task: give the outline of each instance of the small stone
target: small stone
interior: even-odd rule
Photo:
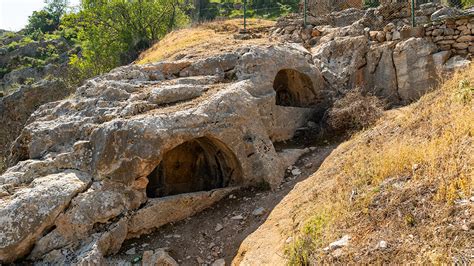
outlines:
[[[378,245],[379,249],[386,249],[387,247],[387,242],[383,240],[381,240]]]
[[[229,199],[236,199],[236,196],[232,194],[230,194],[229,197]]]
[[[297,176],[301,174],[301,170],[297,168],[296,168],[292,170],[291,173],[293,176]]]
[[[390,32],[396,28],[394,27],[396,27],[394,23],[389,23],[382,29],[386,32]]]
[[[196,260],[199,265],[201,265],[205,263],[205,262],[202,258],[198,256],[197,258],[196,256]]]
[[[215,231],[218,232],[222,230],[224,228],[222,224],[218,223],[215,228]]]
[[[135,255],[136,253],[136,248],[134,247],[132,248],[131,248],[125,252],[125,254],[130,255]]]
[[[474,41],[474,36],[468,35],[464,35],[466,36],[460,36],[460,37],[456,39],[456,41],[461,43],[462,42],[469,42]]]
[[[397,40],[401,39],[401,36],[399,31],[394,31],[392,35],[392,40]]]
[[[154,252],[155,251],[149,250],[145,251],[144,250],[142,257],[142,264],[145,265],[152,265],[152,260]]]
[[[470,46],[466,43],[454,43],[452,46],[453,48],[461,50],[464,49],[468,48]]]
[[[467,224],[463,224],[461,228],[462,230],[467,231],[469,230],[469,228]]]
[[[349,235],[344,235],[342,238],[336,241],[329,244],[329,250],[331,250],[343,247],[348,245],[351,238]]]
[[[309,128],[314,128],[312,129],[317,128],[317,124],[316,123],[312,121],[308,121],[307,124]]]
[[[386,41],[385,40],[385,33],[383,31],[379,31],[377,34],[376,39],[377,37],[377,41],[382,42]]]
[[[376,41],[377,39],[377,37],[378,31],[370,31],[369,34],[369,36],[372,41]]]
[[[225,266],[225,260],[221,258],[222,259],[219,259],[213,262],[211,266]]]
[[[238,215],[231,217],[231,220],[242,220],[245,218],[241,215]]]
[[[288,237],[285,242],[288,244],[292,242],[293,242],[293,237]]]
[[[261,207],[257,208],[252,212],[252,215],[256,216],[260,216],[264,214],[265,212],[265,208]]]
[[[311,33],[312,38],[313,37],[317,37],[321,35],[321,33],[318,29],[314,28]]]
[[[439,36],[443,34],[444,32],[444,30],[442,29],[435,29],[434,31],[433,29],[432,36]]]
[[[458,25],[466,25],[468,23],[468,19],[460,19],[455,22],[457,26]]]
[[[308,169],[312,167],[314,165],[311,163],[307,163],[306,165],[305,163],[305,168],[309,168]]]
[[[470,199],[471,202],[474,202],[474,197],[473,195]]]

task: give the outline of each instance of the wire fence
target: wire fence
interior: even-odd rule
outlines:
[[[339,16],[344,16],[346,10],[350,10],[352,15],[357,14],[361,16],[368,16],[375,20],[381,20],[385,21],[398,19],[402,24],[414,26],[425,24],[431,20],[430,15],[435,11],[445,7],[451,7],[450,15],[455,15],[456,11],[460,13],[464,10],[471,9],[474,13],[474,0],[289,0],[277,2],[271,2],[268,0],[242,0],[233,2],[206,2],[203,4],[195,4],[192,13],[193,20],[201,22],[219,19],[238,18],[243,19],[242,27],[245,32],[248,26],[247,18],[260,18],[274,20],[292,13],[294,13],[301,17],[305,26],[308,24],[308,20],[312,20],[331,15],[334,12],[340,12]],[[353,10],[360,10],[359,14]]]

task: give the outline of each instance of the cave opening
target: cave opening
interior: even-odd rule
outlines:
[[[311,78],[307,75],[296,70],[292,69],[281,69],[277,74],[275,78],[273,83],[273,87],[276,93],[276,105],[284,106],[301,107],[310,107],[315,104],[316,96]]]
[[[155,198],[200,191],[208,191],[214,189],[228,187],[239,183],[242,173],[238,160],[234,153],[223,143],[216,139],[205,137],[201,137],[183,143],[165,153],[158,166],[149,174],[148,178],[149,182],[146,190],[148,198]]]

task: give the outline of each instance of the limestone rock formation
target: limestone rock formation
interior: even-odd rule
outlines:
[[[71,93],[72,93],[72,90],[67,88],[62,81],[51,81],[43,80],[43,81],[30,85],[23,85],[20,89],[9,95],[0,99],[0,124],[3,126],[0,130],[0,156],[6,156],[8,155],[11,144],[20,133],[31,114],[41,105],[49,102],[62,99]]]
[[[106,75],[90,80],[68,99],[43,105],[32,116],[13,146],[10,158],[11,167],[0,177],[1,205],[0,261],[9,262],[29,254],[30,259],[56,263],[100,263],[103,256],[117,252],[124,239],[138,236],[164,224],[185,218],[209,206],[237,187],[265,182],[275,188],[280,182],[287,166],[286,156],[279,156],[271,142],[290,139],[297,128],[303,125],[312,114],[327,107],[331,94],[318,70],[308,58],[309,53],[304,48],[293,45],[263,47],[249,46],[234,52],[192,61],[164,62],[144,66],[132,65],[118,68]],[[31,217],[32,208],[39,208],[38,214]]]
[[[29,113],[38,107],[28,100],[27,94],[42,95],[42,90],[13,94],[0,102],[0,118],[12,131],[3,134],[0,144],[3,152],[9,152],[9,168],[0,177],[0,263],[9,263],[22,258],[53,264],[102,264],[105,256],[118,252],[124,240],[141,236],[165,224],[186,218],[212,205],[239,187],[267,184],[272,188],[278,187],[288,166],[293,164],[301,152],[294,150],[276,151],[274,143],[291,139],[297,130],[322,113],[338,99],[358,87],[388,101],[392,105],[406,104],[415,100],[436,84],[437,72],[466,65],[469,61],[451,54],[468,54],[472,45],[472,18],[454,22],[457,31],[466,31],[462,37],[436,40],[432,36],[455,36],[448,28],[449,22],[418,28],[406,28],[403,23],[407,5],[399,4],[396,13],[390,13],[384,6],[366,11],[349,10],[328,16],[331,25],[302,27],[301,17],[287,24],[281,21],[271,35],[289,37],[276,45],[248,45],[204,58],[189,57],[176,61],[164,61],[146,65],[130,65],[117,68],[107,74],[89,80],[67,99],[46,103],[64,92],[53,87],[41,106],[28,118]],[[378,22],[370,21],[366,14],[375,14]],[[440,46],[442,41],[449,41],[448,48]],[[420,15],[428,16],[433,10]],[[8,102],[16,96],[16,102]],[[25,109],[23,114],[17,108]]]
[[[422,38],[410,38],[408,40],[398,43],[394,50],[393,59],[397,72],[398,92],[403,101],[408,102],[418,98],[436,85],[436,72],[432,54],[437,51],[437,47],[431,42]]]

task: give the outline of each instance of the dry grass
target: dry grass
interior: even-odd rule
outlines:
[[[472,99],[474,92],[474,65],[444,83],[441,88],[425,96],[418,102],[406,108],[387,112],[372,129],[357,134],[349,141],[341,145],[338,149],[312,177],[314,186],[310,205],[299,208],[311,208],[312,215],[303,223],[299,237],[286,249],[290,265],[327,262],[328,263],[407,263],[456,263],[469,264],[472,260],[474,244],[472,233],[474,229],[473,203],[468,200],[474,193],[474,103]],[[352,235],[350,245],[334,252],[327,252],[321,249],[345,234]],[[388,243],[388,248],[382,250],[376,246],[382,239]]]
[[[363,95],[360,89],[356,89],[349,92],[342,98],[336,101],[332,107],[328,111],[325,116],[325,122],[327,125],[327,130],[331,134],[335,134],[339,135],[344,134],[348,134],[368,127],[372,125],[382,116],[384,107],[383,103],[376,97],[371,95]]]
[[[189,28],[175,31],[170,33],[148,50],[141,54],[137,62],[139,64],[145,64],[170,59],[178,59],[183,56],[191,54],[198,56],[202,55],[204,56],[214,52],[231,49],[237,45],[247,42],[251,43],[256,42],[263,42],[264,39],[245,41],[233,39],[233,35],[243,28],[243,19],[234,19],[232,20],[218,21],[205,23]],[[272,21],[257,19],[248,19],[248,30],[256,32],[261,32],[275,24]]]

